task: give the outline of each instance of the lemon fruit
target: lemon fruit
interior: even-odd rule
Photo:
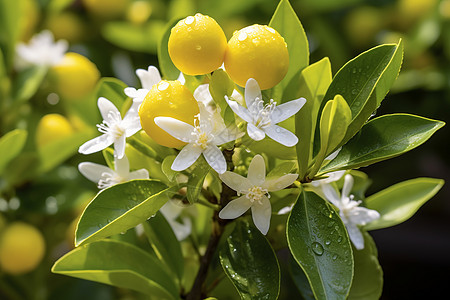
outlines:
[[[176,67],[182,72],[189,75],[198,75],[210,73],[218,68],[222,65],[227,47],[227,39],[222,29],[214,19],[208,16],[198,13],[194,16],[190,16],[180,21],[172,28],[168,43],[168,49],[170,57]]]
[[[71,44],[82,42],[87,34],[87,28],[84,22],[79,15],[71,12],[62,12],[58,14],[49,15],[46,20],[45,25],[53,34],[56,40],[65,39]]]
[[[268,26],[255,24],[244,28],[234,33],[228,44],[228,49],[226,53],[224,63],[226,71],[234,82],[240,86],[244,86],[249,78],[254,78],[258,83],[262,90],[271,88],[280,82],[287,73],[289,65],[289,56],[286,44],[283,37],[274,29]]]
[[[70,99],[68,100],[78,99],[86,96],[93,91],[96,84],[100,77],[100,73],[95,64],[93,63],[87,58],[77,53],[69,52],[64,55],[64,56],[61,62],[49,69],[49,77],[51,85],[55,88],[57,93],[64,99]]]
[[[47,114],[41,118],[37,126],[36,133],[36,143],[39,148],[45,145],[55,141],[60,140],[73,134],[74,130],[69,121],[63,116],[59,114]]]
[[[167,81],[164,80],[154,85],[145,98],[139,109],[139,114],[142,127],[147,134],[156,142],[161,145],[174,148],[180,147],[186,144],[172,136],[155,124],[154,118],[159,116],[166,117],[171,117],[192,125],[194,125],[194,116],[198,114],[199,110],[197,102],[190,91],[178,81]]]
[[[117,18],[123,15],[127,8],[131,0],[82,0],[83,3],[87,11],[94,16],[103,19],[112,19]]]
[[[13,222],[3,232],[0,238],[0,266],[3,271],[10,274],[17,275],[26,273],[36,268],[41,261],[45,253],[45,241],[40,231],[31,225],[21,222]]]

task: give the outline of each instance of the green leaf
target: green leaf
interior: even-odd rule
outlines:
[[[305,273],[316,298],[319,299],[345,299],[349,291],[353,275],[353,263],[351,246],[345,227],[340,218],[328,202],[312,192],[302,192],[294,205],[289,217],[287,224],[287,235],[289,248],[293,256]]]
[[[162,171],[171,182],[175,179],[178,172],[174,171],[173,171],[171,167],[176,157],[175,155],[171,155],[166,157],[165,157],[162,163],[161,167]]]
[[[286,40],[289,57],[289,69],[284,79],[279,84],[281,91],[285,88],[293,77],[302,69],[309,65],[309,49],[307,37],[302,25],[291,5],[288,0],[281,0],[273,16],[269,23],[269,26],[275,29]]]
[[[291,257],[289,261],[289,268],[290,274],[295,284],[295,285],[305,300],[315,300],[314,294],[311,289],[308,279],[302,269],[295,260]]]
[[[217,69],[212,75],[209,85],[209,90],[216,104],[221,110],[222,117],[224,117],[225,113],[229,108],[227,103],[225,100],[225,95],[229,97],[232,95],[235,86],[233,82],[225,71],[221,69]]]
[[[120,111],[127,97],[124,92],[124,89],[128,86],[120,80],[115,78],[107,77],[101,78],[96,87],[96,93],[97,99],[100,97],[104,97],[113,103],[118,109]]]
[[[10,161],[16,157],[22,150],[25,144],[27,137],[27,131],[20,129],[16,129],[9,132],[0,138],[0,176],[4,172],[6,167]]]
[[[295,83],[299,92],[295,97],[296,98],[303,96],[307,101],[300,111],[295,116],[295,132],[299,140],[296,146],[297,156],[299,168],[299,175],[302,180],[306,176],[308,168],[312,159],[312,155],[314,136],[319,109],[324,96],[332,80],[331,66],[328,58],[325,58],[320,61],[313,64],[305,68],[301,73],[299,80],[295,80]]]
[[[363,232],[365,247],[361,250],[357,250],[353,247],[354,262],[355,266],[354,271],[354,275],[348,298],[350,300],[378,300],[381,296],[383,284],[383,273],[380,265],[378,261],[378,256],[375,243],[368,233]]]
[[[296,159],[296,154],[295,147],[287,147],[267,137],[260,141],[255,141],[251,140],[251,142],[247,145],[249,149],[256,153],[265,153],[271,157],[283,159]]]
[[[14,82],[13,87],[13,96],[15,103],[19,103],[27,101],[33,96],[41,85],[47,73],[48,68],[44,67],[35,66],[37,67],[31,67],[24,70],[18,74],[18,76]]]
[[[277,165],[268,173],[266,177],[268,178],[272,178],[279,177],[286,175],[286,174],[295,173],[297,167],[297,163],[294,161],[285,161],[287,162],[283,162]]]
[[[171,60],[168,50],[168,42],[172,27],[173,27],[177,24],[179,20],[177,19],[168,24],[158,46],[158,51],[157,51],[160,70],[163,76],[164,77],[169,80],[174,80],[178,78],[180,72],[175,66]]]
[[[61,12],[63,10],[74,2],[76,0],[50,0],[47,6],[47,9],[51,11],[54,14]]]
[[[152,217],[144,223],[143,222],[145,232],[153,249],[160,260],[164,262],[177,277],[180,281],[183,277],[184,261],[180,244],[175,235],[171,227],[162,214],[158,212]]]
[[[444,180],[429,178],[418,178],[409,180],[393,185],[365,199],[365,204],[367,208],[377,210],[381,216],[379,219],[367,224],[364,228],[368,230],[380,229],[393,226],[401,223],[413,216],[416,211],[439,191],[444,184]]]
[[[164,267],[157,259],[141,249],[131,244],[113,240],[105,240],[87,244],[75,249],[65,255],[55,262],[51,272],[98,282],[122,288],[126,288],[138,291],[148,295],[154,296],[159,299],[180,299],[176,293],[178,289],[171,278],[166,272]]]
[[[206,176],[211,169],[210,165],[206,162],[202,155],[197,161],[196,165],[194,169],[190,175],[187,184],[187,198],[190,204],[197,202],[197,201],[202,189],[204,180],[205,180]]]
[[[235,228],[226,240],[219,253],[220,259],[223,269],[239,293],[242,299],[277,299],[280,288],[280,268],[275,254],[270,244],[260,231],[248,223],[243,221],[237,223]]]
[[[401,40],[398,44],[392,44],[382,45],[371,49],[361,54],[344,65],[335,76],[325,96],[325,99],[332,99],[339,94],[347,101],[352,113],[352,118],[345,137],[341,143],[341,145],[346,143],[350,138],[354,136],[379,106],[396,79],[400,70],[403,56],[403,48]]]
[[[118,184],[99,192],[96,196],[85,209],[79,221],[76,232],[75,242],[76,246],[104,238],[112,235],[121,233],[142,223],[157,212],[167,201],[170,190],[162,182],[151,180],[133,180],[128,182]]]
[[[2,0],[0,3],[0,47],[2,50],[5,60],[5,65],[7,70],[10,70],[12,67],[15,54],[15,49],[16,41],[18,40],[21,27],[19,22],[24,21],[21,16],[23,1],[14,1]]]
[[[418,116],[406,114],[393,114],[381,116],[370,121],[363,126],[359,134],[354,137],[344,145],[335,159],[334,159],[319,172],[326,173],[331,171],[347,169],[352,169],[365,166],[397,156],[407,152],[417,147],[426,141],[439,129],[446,124],[443,122],[429,119]]]

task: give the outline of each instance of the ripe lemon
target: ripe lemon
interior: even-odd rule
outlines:
[[[198,13],[194,16],[190,16],[180,21],[172,28],[168,43],[168,48],[169,54],[175,66],[182,72],[189,75],[198,75],[210,73],[218,68],[222,65],[227,47],[227,39],[222,29],[215,20],[208,16]]]
[[[40,231],[31,225],[21,222],[14,222],[5,229],[0,239],[0,265],[4,272],[15,275],[26,273],[36,268],[43,258],[45,251],[45,241]]]
[[[50,82],[57,92],[62,98],[72,100],[81,98],[86,96],[93,91],[96,84],[100,77],[100,73],[95,64],[85,57],[77,53],[69,52],[64,55],[62,62],[52,67],[49,71],[49,76]]]
[[[244,28],[234,33],[228,44],[228,49],[226,53],[224,62],[226,71],[234,82],[243,87],[249,78],[254,78],[258,83],[262,90],[271,88],[280,82],[287,73],[289,65],[289,56],[286,44],[283,37],[275,30],[269,26],[256,24]]]
[[[174,118],[192,125],[194,125],[194,116],[199,113],[199,110],[197,102],[190,91],[178,81],[166,81],[164,80],[153,86],[145,98],[139,109],[139,114],[142,127],[147,134],[156,142],[161,145],[175,148],[180,147],[186,144],[170,135],[154,123],[154,118],[160,116]]]
[[[72,126],[68,120],[64,116],[57,114],[48,114],[43,116],[39,122],[36,131],[36,143],[38,147],[41,147],[52,142],[56,141],[69,136],[73,134],[74,130]]]
[[[81,0],[89,13],[96,17],[103,19],[110,19],[117,18],[123,15],[131,0]]]

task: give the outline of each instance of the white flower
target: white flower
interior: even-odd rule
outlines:
[[[157,125],[174,137],[184,142],[188,143],[180,152],[172,164],[171,168],[176,171],[180,171],[184,170],[193,164],[199,157],[202,153],[210,166],[220,174],[225,173],[227,165],[226,161],[221,151],[217,146],[230,142],[238,138],[242,134],[233,130],[226,128],[223,120],[217,112],[211,114],[202,103],[198,102],[200,113],[195,117],[194,126],[170,117],[156,117],[154,120]]]
[[[339,213],[342,220],[347,229],[348,234],[356,249],[360,250],[364,248],[364,238],[358,226],[362,226],[379,218],[380,214],[377,211],[358,206],[362,201],[354,201],[354,196],[350,194],[354,181],[352,175],[346,174],[341,196],[340,197],[334,188],[329,184],[323,184],[322,187],[323,192],[327,200],[329,201],[339,209]]]
[[[129,170],[129,162],[126,156],[121,159],[115,157],[115,171],[105,166],[99,164],[88,162],[79,163],[78,168],[81,174],[82,174],[88,179],[96,183],[100,189],[104,189],[119,183],[125,182],[134,179],[149,179],[149,174],[146,169],[142,169],[131,172]]]
[[[182,212],[184,208],[181,206],[176,204],[169,200],[163,207],[161,207],[160,211],[166,219],[169,224],[174,232],[176,238],[180,241],[184,239],[189,236],[192,230],[192,224],[190,218],[186,216],[180,218],[181,222],[177,220]]]
[[[256,155],[252,160],[249,166],[247,178],[236,173],[227,171],[219,177],[228,186],[234,190],[237,191],[238,195],[243,195],[229,202],[219,213],[219,217],[223,219],[234,219],[242,215],[251,207],[252,217],[255,225],[263,234],[267,234],[270,224],[271,215],[272,211],[268,192],[279,191],[291,185],[297,178],[298,174],[287,174],[277,178],[273,178],[266,180],[266,174],[264,158],[260,155]]]
[[[245,93],[245,100],[247,108],[240,105],[237,102],[229,100],[227,96],[225,96],[227,102],[233,111],[247,123],[247,130],[248,134],[253,140],[258,141],[263,140],[266,134],[271,138],[277,142],[288,147],[294,146],[298,142],[298,138],[291,132],[275,124],[285,120],[298,112],[306,102],[306,98],[301,98],[287,102],[277,106],[273,99],[265,106],[263,101],[260,88],[256,80],[251,78],[246,82]]]
[[[119,159],[123,157],[125,152],[126,138],[132,136],[141,129],[140,120],[137,111],[129,109],[123,120],[119,111],[112,102],[101,96],[98,100],[98,106],[101,114],[104,119],[102,123],[97,125],[98,130],[104,134],[87,142],[80,146],[79,152],[83,154],[91,154],[102,150],[114,143],[115,154]]]
[[[33,36],[28,45],[24,43],[19,43],[16,47],[16,67],[20,69],[30,66],[45,66],[49,67],[58,64],[62,60],[65,53],[68,49],[68,43],[64,40],[54,41],[54,36],[50,31],[45,30],[40,33]]]
[[[147,94],[155,84],[159,83],[162,79],[159,70],[153,66],[149,66],[148,69],[149,70],[139,69],[136,70],[136,74],[140,80],[142,88],[136,90],[134,87],[128,87],[124,89],[124,93],[129,97],[133,99],[133,104],[132,108],[138,111],[140,105],[144,99]],[[184,84],[185,82],[185,78],[181,72],[177,80]]]

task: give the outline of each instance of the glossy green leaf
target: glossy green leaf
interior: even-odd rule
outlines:
[[[348,298],[350,300],[378,300],[381,296],[383,284],[383,274],[382,269],[378,261],[378,256],[375,243],[368,233],[364,232],[363,234],[364,238],[364,249],[360,250],[356,250],[353,246],[354,264],[354,275],[352,284]]]
[[[299,89],[298,87],[299,94],[294,97],[303,97],[308,101],[295,116],[295,132],[299,140],[296,146],[297,156],[299,168],[299,174],[300,178],[304,178],[306,174],[312,158],[312,150],[314,139],[314,134],[320,106],[324,96],[332,80],[331,65],[328,58],[325,58],[305,68],[301,73],[298,83]]]
[[[312,192],[302,192],[294,205],[289,217],[287,224],[287,235],[289,248],[293,256],[305,273],[316,298],[319,299],[345,299],[349,291],[353,275],[353,265],[352,252],[346,229],[339,216],[334,210],[328,202]]]
[[[18,103],[28,101],[36,92],[41,85],[47,73],[47,67],[42,67],[36,66],[38,67],[31,67],[20,72],[18,76],[14,82],[13,89],[13,96],[15,103]]]
[[[285,78],[281,81],[279,85],[282,90],[286,87],[292,78],[301,70],[309,65],[309,47],[307,37],[302,25],[291,5],[288,0],[281,0],[279,3],[277,8],[269,23],[269,26],[275,29],[284,39],[287,44],[287,47],[289,55],[289,68]]]
[[[191,204],[197,202],[199,196],[203,187],[203,183],[208,173],[211,169],[209,165],[202,156],[197,160],[194,170],[189,176],[187,184],[187,199]]]
[[[220,259],[223,269],[239,293],[242,299],[277,299],[280,287],[280,268],[275,254],[270,244],[260,231],[246,222],[242,221],[237,223],[235,228],[226,240],[219,253]]]
[[[393,84],[399,73],[403,56],[403,46],[401,40],[398,44],[390,44],[378,46],[363,53],[350,61],[341,68],[335,76],[325,96],[325,100],[332,99],[338,94],[342,95],[350,107],[352,115],[352,119],[347,131],[346,135],[341,144],[345,144],[351,137],[355,135],[378,107]]]
[[[27,137],[27,131],[20,129],[16,129],[9,132],[0,138],[0,174],[3,174],[8,163],[18,155],[22,150],[25,144]]]
[[[225,99],[225,95],[230,97],[233,92],[235,86],[233,82],[225,71],[221,69],[217,69],[212,75],[209,85],[209,90],[217,106],[220,107],[222,117],[225,119],[225,115],[230,109]],[[230,114],[233,118],[229,120],[226,120],[234,123],[234,118],[234,114]]]
[[[165,157],[161,165],[162,172],[165,174],[168,179],[168,180],[172,182],[175,178],[178,173],[179,172],[173,171],[171,167],[176,157],[175,155],[171,155],[166,157]]]
[[[160,260],[164,262],[177,277],[180,281],[183,276],[184,262],[180,244],[175,235],[171,227],[162,214],[158,212],[151,218],[144,223],[143,223],[145,232],[153,249]]]
[[[446,124],[443,122],[429,119],[418,116],[406,114],[392,114],[381,116],[370,121],[364,125],[359,134],[354,137],[343,146],[337,157],[322,169],[321,173],[344,169],[352,169],[368,165],[400,155],[413,149],[425,142],[439,129]]]
[[[256,153],[264,153],[271,157],[283,159],[296,159],[296,154],[295,147],[287,147],[267,137],[260,141],[255,141],[251,140],[247,145],[249,149]]]
[[[272,178],[279,177],[286,175],[286,174],[295,173],[295,172],[297,168],[297,163],[294,161],[286,161],[277,165],[273,168],[271,170],[267,175],[266,177],[268,178]]]
[[[115,78],[109,77],[102,77],[96,87],[96,92],[97,100],[99,97],[103,97],[111,101],[120,111],[124,102],[127,97],[124,92],[124,89],[128,86],[120,80]]]
[[[55,262],[51,272],[103,283],[118,287],[132,289],[148,295],[154,296],[159,299],[179,299],[177,292],[177,288],[170,276],[166,272],[164,267],[158,259],[134,245],[119,241],[111,240],[102,240],[78,247],[65,255]]]
[[[416,211],[439,191],[444,184],[444,180],[429,178],[415,178],[417,179],[408,180],[389,187],[365,199],[365,204],[367,208],[373,209],[379,212],[381,216],[378,220],[373,221],[365,226],[365,230],[371,230],[384,228],[393,226],[401,223],[413,216]]]
[[[168,51],[168,42],[172,27],[177,24],[178,20],[174,20],[168,24],[158,46],[157,52],[158,56],[158,60],[161,73],[164,78],[170,80],[174,80],[178,78],[180,72],[175,66],[170,58]]]
[[[295,284],[295,285],[301,294],[304,300],[315,300],[314,294],[311,289],[308,279],[302,269],[295,260],[291,257],[289,261],[289,268],[290,274]]]
[[[134,180],[127,182],[118,184],[99,192],[96,196],[85,209],[79,221],[76,232],[75,239],[75,245],[83,244],[121,233],[142,223],[157,212],[167,201],[170,190],[162,182],[151,180]]]

